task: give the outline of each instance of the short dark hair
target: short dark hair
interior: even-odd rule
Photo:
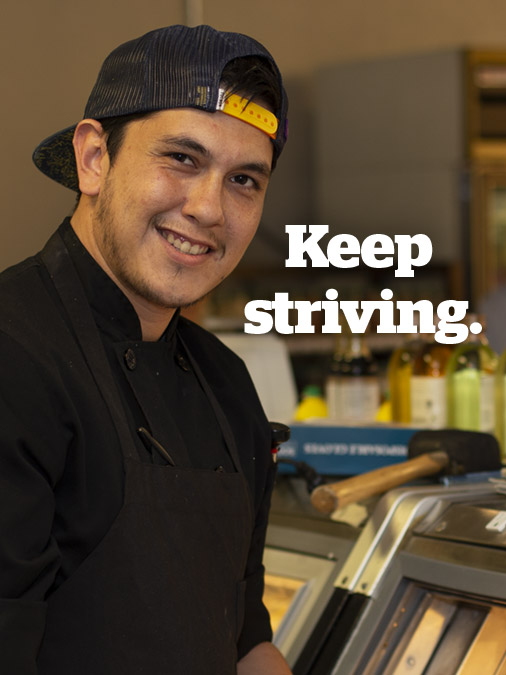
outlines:
[[[239,94],[249,101],[257,100],[262,101],[274,114],[281,108],[282,96],[278,77],[271,63],[266,59],[256,56],[251,56],[234,59],[227,64],[222,73],[221,82],[228,94]]]
[[[222,74],[221,82],[228,94],[239,94],[249,102],[255,100],[260,101],[274,112],[280,109],[282,96],[279,79],[272,65],[268,60],[258,56],[249,56],[232,59],[225,67]],[[121,147],[126,127],[130,122],[148,117],[154,112],[140,112],[135,114],[99,119],[106,135],[106,142],[109,159],[112,165]],[[276,165],[274,160],[272,169]]]

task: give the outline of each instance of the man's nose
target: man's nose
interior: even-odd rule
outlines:
[[[224,188],[221,176],[210,172],[202,175],[197,178],[188,186],[182,210],[183,215],[193,219],[203,226],[208,227],[218,226],[224,224],[224,207],[223,209]]]

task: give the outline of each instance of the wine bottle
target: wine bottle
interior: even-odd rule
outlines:
[[[440,344],[436,342],[433,335],[424,335],[424,341],[418,350],[413,361],[410,385],[410,393],[411,425],[420,428],[444,428],[447,424],[446,367],[453,350],[451,345]]]
[[[343,344],[335,361],[335,371],[327,377],[326,393],[329,418],[348,424],[365,424],[373,422],[380,404],[380,385],[376,360],[372,355],[366,340],[362,334],[349,334],[342,337]]]
[[[470,331],[467,339],[455,348],[448,362],[446,375],[447,383],[448,427],[495,433],[495,402],[494,379],[497,367],[497,356],[489,345],[484,333],[475,335]],[[484,320],[481,316],[469,315],[467,319],[469,326],[477,320],[484,326]]]
[[[388,383],[392,414],[392,421],[409,424],[411,420],[411,411],[410,390],[413,364],[415,356],[422,344],[423,340],[418,334],[412,334],[407,336],[403,344],[396,348],[393,352],[389,360],[387,370]]]

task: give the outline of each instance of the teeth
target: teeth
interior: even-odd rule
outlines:
[[[177,238],[171,233],[165,236],[166,240],[171,244],[178,250],[184,253],[192,255],[204,254],[209,250],[208,247],[195,244],[192,245],[188,240],[181,241],[181,239]]]

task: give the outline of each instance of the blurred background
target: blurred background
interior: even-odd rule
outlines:
[[[258,236],[236,273],[197,310],[196,318],[215,329],[242,328],[244,304],[251,299],[272,299],[275,291],[289,291],[293,299],[323,300],[326,288],[337,288],[341,299],[374,299],[384,287],[393,288],[396,299],[430,298],[435,305],[446,298],[468,299],[475,310],[506,278],[506,4],[500,0],[372,0],[269,1],[193,0],[130,2],[54,0],[21,2],[4,5],[1,40],[3,105],[0,110],[4,152],[1,170],[1,269],[38,250],[73,205],[74,195],[38,172],[31,163],[32,149],[46,136],[79,120],[101,63],[114,46],[149,30],[170,23],[208,23],[220,29],[248,33],[264,43],[276,58],[285,78],[290,99],[289,142],[274,174]],[[329,223],[331,235],[347,231],[361,239],[372,233],[394,234],[423,232],[432,238],[434,253],[431,264],[417,271],[413,279],[395,279],[392,270],[285,269],[288,223]],[[333,336],[291,336],[291,354],[309,363],[333,352]],[[387,352],[395,343],[372,345]]]

